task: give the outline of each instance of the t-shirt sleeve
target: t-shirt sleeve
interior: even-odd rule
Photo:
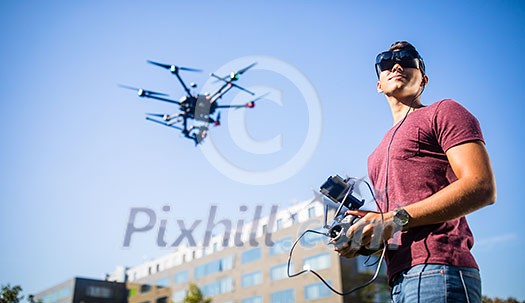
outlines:
[[[478,120],[465,108],[454,100],[442,100],[436,110],[434,120],[434,126],[437,139],[440,145],[445,152],[452,147],[464,143],[472,141],[479,141],[484,142],[483,136],[481,130]]]

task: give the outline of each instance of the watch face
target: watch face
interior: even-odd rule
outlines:
[[[400,226],[404,226],[408,224],[409,222],[410,217],[406,210],[402,209],[399,209],[395,211],[393,221],[394,219],[394,223]]]

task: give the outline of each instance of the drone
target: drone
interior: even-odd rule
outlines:
[[[171,103],[179,106],[179,112],[173,115],[167,114],[151,113],[147,113],[146,120],[179,130],[185,138],[193,140],[196,146],[202,143],[208,133],[208,125],[221,126],[221,121],[220,109],[232,108],[236,109],[243,108],[254,108],[257,101],[266,97],[268,93],[262,95],[243,104],[233,105],[220,105],[218,101],[229,91],[234,87],[255,97],[255,93],[235,83],[247,71],[257,64],[256,62],[228,75],[222,77],[212,73],[209,76],[215,78],[216,82],[221,82],[222,84],[214,93],[194,94],[184,81],[179,73],[180,71],[199,72],[203,70],[194,68],[184,67],[156,62],[148,60],[147,62],[153,65],[161,67],[167,70],[176,77],[186,94],[178,101],[167,98],[169,95],[164,93],[123,85],[118,85],[127,89],[136,90],[139,97],[148,98]],[[195,88],[198,86],[194,83],[190,83],[190,87]]]

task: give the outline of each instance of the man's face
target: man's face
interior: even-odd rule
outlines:
[[[380,72],[377,84],[377,88],[379,92],[383,92],[387,96],[393,96],[399,98],[403,98],[417,95],[427,81],[426,75],[424,77],[419,69],[410,67],[403,68],[400,64],[395,64],[391,70],[385,70]]]

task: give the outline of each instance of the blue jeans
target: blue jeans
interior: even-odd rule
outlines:
[[[437,264],[425,264],[417,265],[404,271],[395,278],[392,283],[392,290],[391,294],[393,303],[435,303],[456,302],[481,303],[481,281],[479,271],[474,268],[457,267]]]

